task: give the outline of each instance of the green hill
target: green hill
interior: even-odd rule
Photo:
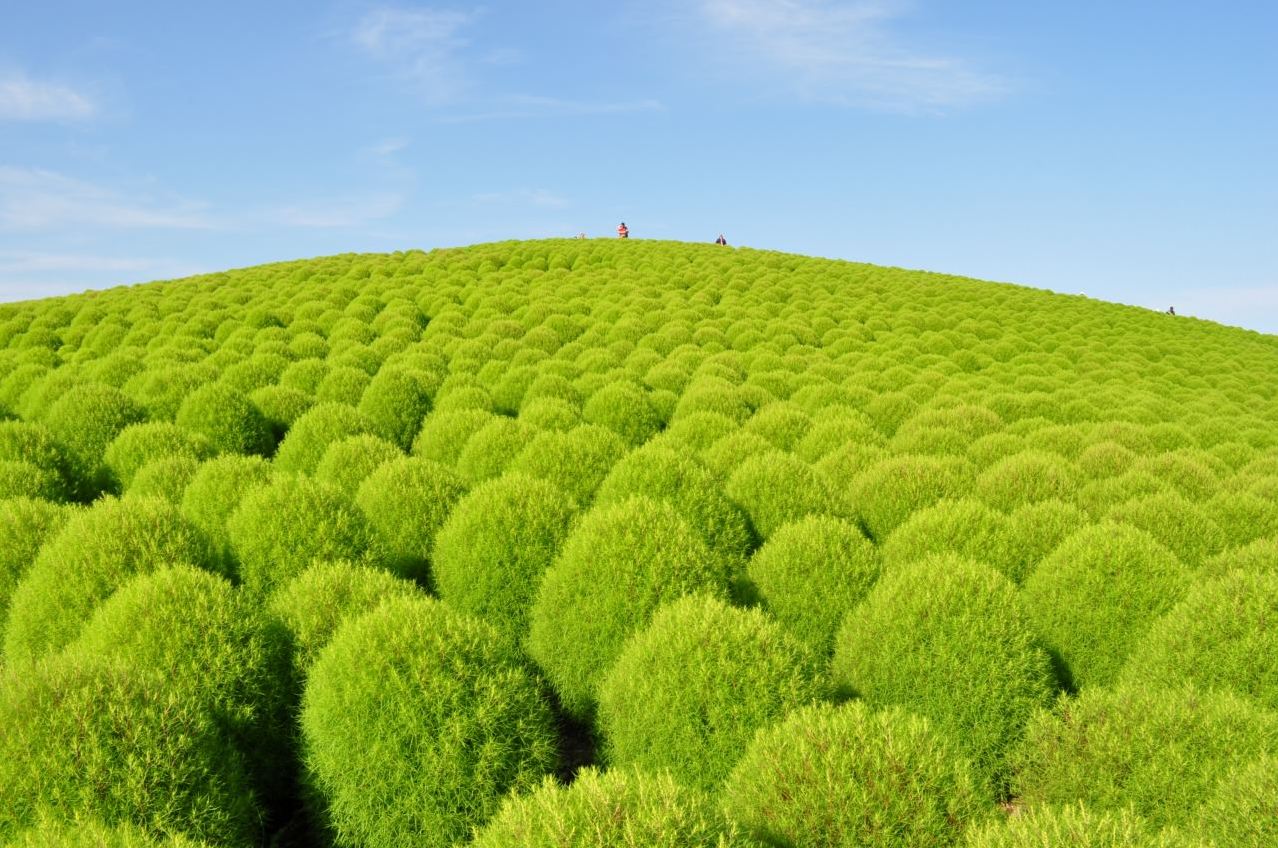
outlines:
[[[1278,338],[1190,319],[1004,284],[769,252],[670,242],[553,240],[298,261],[0,307],[0,844],[161,844],[510,845],[897,845],[1182,844],[1265,844],[1278,788],[1265,771],[1278,752]]]

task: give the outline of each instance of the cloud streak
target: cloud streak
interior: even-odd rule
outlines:
[[[188,230],[211,229],[216,225],[205,216],[203,208],[189,202],[125,197],[113,190],[48,170],[0,166],[0,230],[41,230],[92,227],[107,229],[171,229]]]
[[[410,83],[426,102],[437,105],[453,101],[472,86],[460,54],[470,43],[461,33],[477,18],[474,13],[438,9],[381,7],[368,12],[355,24],[352,40],[364,53],[387,68],[394,75]]]
[[[0,78],[0,121],[19,121],[28,122],[51,121],[77,121],[91,118],[97,113],[97,107],[89,98],[69,87],[61,84],[33,80],[20,73]]]
[[[269,213],[266,217],[272,222],[287,227],[303,229],[352,229],[392,217],[404,208],[406,197],[399,193],[382,193],[357,196],[343,197],[286,206]]]
[[[892,26],[909,11],[908,3],[888,0],[701,0],[699,10],[703,24],[739,67],[759,68],[770,82],[778,83],[806,100],[906,112],[937,112],[998,98],[1009,88],[1003,80],[974,68],[967,60],[940,55],[912,46]]]
[[[520,95],[500,98],[491,110],[440,116],[440,123],[457,124],[499,120],[507,120],[599,116],[662,111],[664,107],[660,101],[654,99],[608,102],[583,102],[550,97]]]

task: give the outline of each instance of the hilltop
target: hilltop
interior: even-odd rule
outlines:
[[[551,240],[296,261],[0,307],[0,782],[16,799],[0,808],[0,844],[156,844],[175,836],[217,844],[504,845],[721,844],[1028,845],[1085,834],[1133,845],[1212,836],[1221,847],[1272,837],[1278,731],[1273,615],[1278,614],[1278,337],[1007,284],[763,251],[661,241]]]

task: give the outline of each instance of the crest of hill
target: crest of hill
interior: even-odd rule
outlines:
[[[503,241],[425,251],[414,249],[384,254],[349,253],[271,263],[177,279],[126,285],[58,297],[0,303],[0,325],[24,311],[115,304],[119,299],[175,296],[227,286],[251,289],[251,282],[270,278],[277,294],[291,293],[296,285],[339,280],[350,286],[388,276],[409,277],[421,273],[581,270],[610,267],[634,271],[673,260],[675,271],[685,273],[709,260],[726,273],[721,282],[739,286],[742,277],[795,273],[824,275],[835,289],[871,283],[866,295],[883,285],[899,286],[905,298],[900,318],[941,308],[980,304],[1055,314],[1063,327],[1085,315],[1110,332],[1132,332],[1147,328],[1162,328],[1168,316],[1147,309],[1024,286],[931,272],[742,247],[733,249],[699,243],[662,240],[544,239]],[[1239,343],[1252,342],[1271,348],[1278,344],[1278,337],[1195,318],[1179,317],[1180,331],[1195,333],[1223,333]],[[0,330],[0,341],[9,335]]]

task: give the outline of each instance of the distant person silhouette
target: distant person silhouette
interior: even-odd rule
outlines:
[[[623,239],[628,239],[629,235],[629,229],[623,221],[617,229],[618,238]]]
[[[1173,316],[1177,315],[1175,311],[1174,306],[1168,308],[1168,314]]]
[[[715,242],[717,245],[726,246],[727,242],[725,237],[721,232]]]

